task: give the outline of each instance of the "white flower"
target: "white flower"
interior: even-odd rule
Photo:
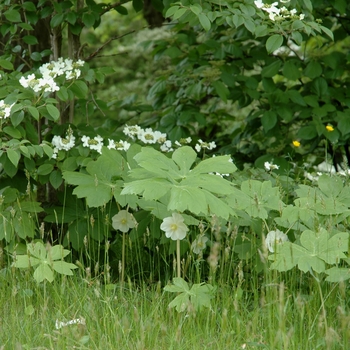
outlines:
[[[254,1],[254,4],[257,6],[255,7],[262,8],[264,7],[264,3],[260,0],[256,0],[258,1]]]
[[[213,141],[208,143],[203,141],[200,138],[195,146],[196,151],[199,152],[200,152],[201,149],[206,149],[211,150],[215,148],[216,148],[216,143]]]
[[[128,232],[130,228],[134,228],[135,227],[137,222],[136,221],[133,215],[126,210],[120,210],[117,214],[112,217],[112,226],[113,228],[122,232]]]
[[[171,238],[173,240],[181,240],[185,238],[188,230],[188,227],[184,223],[184,219],[181,215],[177,213],[173,213],[171,217],[164,218],[160,228],[164,231],[167,238]]]
[[[129,143],[126,141],[119,140],[121,141],[117,142],[113,141],[115,140],[109,139],[108,138],[109,144],[107,147],[109,149],[123,150],[126,151],[130,148],[130,143]]]
[[[84,136],[86,135],[82,136],[81,140],[83,143],[83,147],[89,147],[89,145],[90,137],[88,136]]]
[[[268,162],[266,161],[264,164],[265,169],[268,171],[276,169],[279,169],[279,166]]]
[[[169,140],[167,140],[160,146],[160,150],[164,152],[169,152],[173,151],[172,144],[173,143]]]
[[[300,20],[303,20],[305,18],[305,14],[300,14],[299,17]]]
[[[4,100],[1,100],[0,103],[0,119],[5,119],[9,117],[10,117],[11,111],[12,108],[15,103],[14,103],[10,105],[5,103]]]
[[[142,130],[140,126],[136,125],[132,126],[125,125],[124,130],[123,128],[123,133],[127,136],[132,137],[130,138],[135,139],[135,135],[136,137],[141,130]]]
[[[276,231],[270,231],[267,235],[265,241],[266,246],[270,252],[274,252],[276,246],[282,244],[287,241],[289,240],[287,235],[279,230],[277,228]]]
[[[192,250],[195,254],[200,254],[206,247],[206,243],[209,239],[205,235],[201,234],[203,235],[199,235],[193,242],[191,246]]]

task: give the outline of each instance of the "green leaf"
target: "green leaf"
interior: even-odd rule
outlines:
[[[3,69],[10,70],[14,70],[13,64],[9,61],[4,59],[0,59],[0,65]]]
[[[325,272],[328,276],[327,275],[326,281],[335,283],[340,282],[346,281],[346,280],[350,279],[350,269],[348,268],[333,267],[331,268],[326,270]]]
[[[21,157],[20,153],[16,150],[10,149],[10,148],[5,152],[7,152],[7,156],[11,163],[16,167],[18,166],[19,161]]]
[[[23,36],[23,40],[26,44],[30,45],[34,45],[38,44],[38,41],[36,37],[31,35],[25,35],[27,36]]]
[[[50,174],[53,170],[53,165],[51,164],[43,164],[40,166],[39,167],[37,171],[38,175],[46,175]]]
[[[3,13],[6,19],[11,22],[22,22],[21,15],[19,11],[17,10],[9,9]]]
[[[3,131],[8,135],[15,139],[21,139],[23,137],[20,131],[12,126],[7,126],[3,128]]]
[[[275,51],[281,47],[283,43],[283,36],[279,34],[275,34],[273,35],[267,39],[266,44],[266,49],[269,54]]]
[[[189,288],[188,283],[181,278],[179,277],[174,277],[173,280],[173,285],[168,285],[164,287],[164,289],[165,291],[178,293],[179,292],[188,292],[189,290]]]
[[[194,14],[198,16],[201,12],[202,13],[203,10],[200,4],[193,4],[195,5],[190,5],[190,9]]]
[[[135,11],[138,12],[142,10],[144,5],[143,6],[143,1],[141,0],[132,0],[132,4]]]
[[[33,276],[35,280],[39,283],[46,279],[47,280],[51,283],[54,279],[54,275],[52,269],[46,264],[40,264],[36,269]]]
[[[58,26],[63,22],[64,18],[64,14],[63,13],[59,13],[57,14],[56,14],[51,18],[50,25],[53,29],[54,28]]]
[[[288,61],[284,63],[283,70],[282,69],[283,74],[287,79],[292,80],[297,80],[300,78],[301,74],[301,73],[294,63],[293,61]]]
[[[50,183],[53,187],[53,188],[58,189],[61,185],[63,182],[63,180],[61,172],[57,170],[55,170],[51,172],[49,179]]]
[[[60,111],[55,106],[51,104],[47,104],[46,107],[47,110],[50,115],[53,119],[55,121],[57,121],[59,119],[60,115]]]
[[[82,99],[86,98],[86,96],[88,92],[88,88],[86,84],[81,80],[77,80],[70,86],[69,90],[72,91],[77,98]]]
[[[184,176],[188,174],[190,170],[191,167],[195,161],[197,157],[197,153],[194,151],[192,147],[187,146],[183,146],[174,151],[174,152],[172,156],[173,161],[179,166],[181,175]]]
[[[87,28],[91,28],[95,23],[95,15],[93,13],[85,12],[82,17],[82,21]]]
[[[280,60],[277,60],[275,61],[269,65],[264,67],[261,72],[261,74],[263,77],[267,77],[271,78],[275,76],[279,71],[282,64]]]
[[[181,6],[172,6],[166,11],[165,18],[167,18],[173,16],[175,13],[180,7]]]
[[[54,270],[59,273],[65,275],[73,275],[72,269],[75,269],[79,267],[71,263],[68,263],[64,261],[54,261],[52,265],[53,270]]]
[[[332,40],[334,41],[334,36],[332,31],[326,27],[321,25],[320,27],[323,32]]]
[[[203,27],[205,31],[209,31],[211,27],[211,23],[207,16],[203,13],[199,13],[198,16],[199,21],[202,26]]]
[[[176,20],[183,16],[188,10],[185,8],[180,8],[174,13],[173,18],[175,20]]]
[[[316,61],[310,61],[306,67],[304,71],[304,74],[308,77],[312,79],[314,79],[318,77],[322,74],[322,66]]]
[[[123,15],[128,15],[128,11],[126,7],[122,6],[118,6],[114,8],[116,9],[115,10],[119,13]]]
[[[38,121],[39,119],[39,112],[37,108],[33,106],[30,106],[26,107],[29,112],[33,117],[34,119]]]
[[[227,87],[221,81],[217,80],[217,81],[212,82],[212,86],[213,86],[216,92],[219,96],[224,102],[227,102],[228,94],[229,96],[229,91]]]
[[[261,119],[261,123],[266,133],[267,132],[273,128],[276,125],[277,121],[277,116],[275,112],[273,111],[265,111]]]

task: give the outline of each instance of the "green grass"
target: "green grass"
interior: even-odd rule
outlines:
[[[296,272],[280,274],[266,270],[263,274],[241,275],[229,285],[224,283],[217,285],[217,292],[210,308],[197,313],[192,310],[181,314],[167,307],[175,294],[164,292],[160,284],[142,285],[125,284],[122,289],[118,284],[105,286],[99,279],[88,279],[78,273],[73,277],[64,277],[58,276],[52,284],[47,283],[37,284],[29,271],[9,270],[3,269],[0,281],[0,349],[167,349],[280,349],[350,349],[350,315],[347,301],[349,293],[346,285],[319,283],[313,278]],[[85,325],[77,324],[68,325],[59,329],[55,328],[56,320],[64,323],[77,318],[85,320]]]

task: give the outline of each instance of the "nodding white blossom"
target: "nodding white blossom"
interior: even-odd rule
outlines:
[[[203,141],[200,138],[195,146],[196,151],[199,153],[201,150],[202,149],[206,149],[211,150],[215,148],[216,148],[216,143],[213,141],[208,143]]]
[[[10,105],[5,103],[4,100],[1,100],[0,103],[0,119],[5,119],[9,117],[10,117],[11,111],[12,108],[15,103],[14,103]]]
[[[277,229],[274,231],[270,231],[267,235],[265,240],[265,244],[269,251],[272,253],[274,252],[277,245],[280,245],[289,240],[287,235],[281,231]]]
[[[133,215],[126,210],[120,210],[117,214],[112,217],[112,227],[116,230],[118,230],[124,233],[130,231],[128,230],[135,227],[137,223]]]
[[[102,152],[103,142],[103,138],[99,135],[98,135],[92,139],[88,136],[84,136],[86,135],[82,136],[81,140],[83,143],[83,147],[87,147],[91,149],[91,150],[95,150],[99,153],[101,154]]]
[[[173,213],[171,217],[164,218],[160,228],[164,231],[167,238],[171,238],[173,240],[181,240],[185,238],[188,230],[189,230],[185,223],[184,224],[184,219],[181,215],[177,213]]]
[[[209,240],[208,237],[203,234],[201,234],[195,239],[191,245],[192,250],[195,254],[199,254],[202,253],[203,249],[204,251],[206,247],[206,242]]]
[[[118,142],[113,141],[115,140],[109,139],[108,138],[109,144],[107,147],[109,149],[123,150],[126,151],[130,148],[131,144],[126,141],[121,140]]]
[[[279,169],[279,166],[268,162],[266,161],[264,164],[265,169],[268,171],[274,170],[275,169]]]

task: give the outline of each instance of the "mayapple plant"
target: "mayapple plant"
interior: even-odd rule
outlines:
[[[55,277],[55,272],[64,275],[73,275],[72,271],[78,267],[74,264],[63,261],[63,258],[70,254],[70,251],[66,249],[61,245],[50,246],[48,243],[45,247],[42,242],[38,241],[27,244],[27,254],[15,256],[14,267],[27,269],[33,267],[34,269],[34,279],[39,283],[45,280],[52,282]]]

